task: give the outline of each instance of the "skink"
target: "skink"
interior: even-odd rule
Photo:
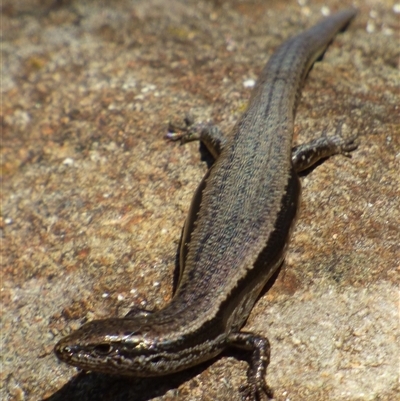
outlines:
[[[301,190],[297,173],[309,167],[322,158],[338,153],[346,153],[356,148],[354,138],[345,139],[340,135],[320,138],[292,150],[292,141],[295,112],[303,83],[314,62],[321,58],[327,47],[337,33],[345,29],[356,13],[352,8],[332,15],[310,29],[290,39],[280,46],[264,68],[253,91],[248,107],[227,138],[215,127],[207,124],[189,125],[183,133],[171,133],[168,137],[186,142],[193,140],[203,140],[216,159],[195,193],[182,234],[180,249],[180,279],[172,301],[162,310],[150,313],[133,310],[124,318],[113,318],[91,321],[58,342],[54,349],[57,357],[67,363],[85,370],[142,377],[163,375],[183,370],[215,357],[228,347],[239,347],[252,353],[247,385],[243,389],[243,399],[255,400],[273,396],[265,380],[270,350],[268,338],[241,330],[263,287],[282,263],[296,218]]]

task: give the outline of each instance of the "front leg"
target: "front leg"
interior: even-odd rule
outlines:
[[[191,118],[187,117],[184,120],[186,126],[181,127],[171,124],[169,126],[166,138],[173,141],[179,141],[183,144],[193,141],[200,140],[207,148],[215,160],[218,158],[227,141],[221,130],[216,126],[210,123],[200,123],[194,124]]]
[[[251,352],[251,360],[248,375],[248,384],[244,386],[241,389],[244,401],[260,401],[265,400],[266,397],[271,398],[273,397],[272,389],[267,385],[265,379],[266,371],[270,361],[270,344],[267,338],[255,335],[251,333],[240,332],[236,333],[231,333],[228,337],[228,345],[249,351]]]

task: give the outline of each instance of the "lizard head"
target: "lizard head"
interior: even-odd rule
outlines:
[[[55,355],[62,361],[87,371],[91,371],[130,376],[144,377],[157,376],[181,370],[188,367],[179,362],[184,352],[190,350],[182,350],[179,345],[182,341],[182,337],[178,334],[172,337],[170,332],[167,338],[162,335],[164,331],[162,326],[154,320],[155,316],[146,317],[141,316],[132,318],[95,320],[85,324],[79,329],[59,341],[54,348]]]

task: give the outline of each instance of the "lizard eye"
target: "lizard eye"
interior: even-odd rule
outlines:
[[[110,354],[113,350],[113,348],[111,345],[104,343],[103,344],[99,344],[94,347],[94,350],[97,354],[102,355],[106,355]]]

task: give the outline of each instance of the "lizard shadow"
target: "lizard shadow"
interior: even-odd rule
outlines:
[[[77,400],[84,401],[147,401],[164,395],[170,391],[177,390],[180,385],[188,381],[199,374],[216,360],[212,360],[182,372],[160,377],[143,378],[123,377],[90,372],[91,373],[80,372],[61,388],[49,397],[41,401],[73,401]]]

